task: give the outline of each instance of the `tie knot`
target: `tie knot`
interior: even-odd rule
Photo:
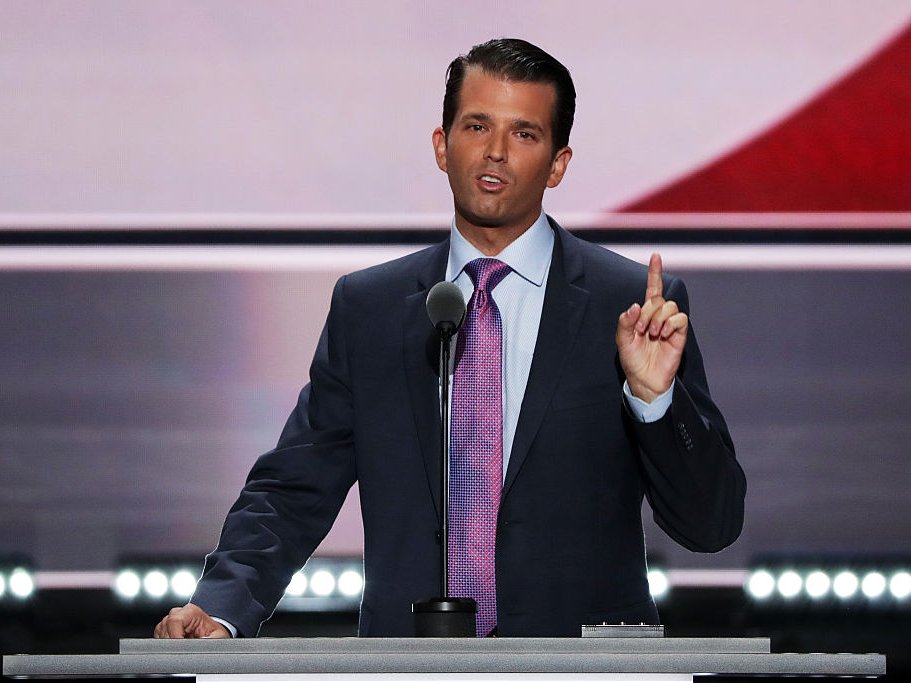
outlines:
[[[488,258],[479,258],[470,262],[465,265],[465,270],[473,281],[476,290],[489,292],[495,288],[505,277],[511,270],[510,266],[496,259]]]

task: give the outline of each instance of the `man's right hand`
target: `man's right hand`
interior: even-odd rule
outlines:
[[[189,602],[186,606],[173,608],[154,628],[154,638],[231,638],[230,633],[223,625],[215,621],[199,607]]]

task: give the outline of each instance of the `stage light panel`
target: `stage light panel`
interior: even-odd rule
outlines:
[[[119,559],[119,567],[112,580],[111,590],[122,601],[137,607],[160,609],[161,605],[184,603],[193,596],[201,569],[198,558],[174,556],[168,557],[138,556],[126,556]]]
[[[765,603],[765,608],[785,610],[811,605],[813,609],[843,609],[844,605],[865,604],[874,609],[893,609],[902,607],[903,601],[911,596],[911,571],[908,559],[896,557],[796,557],[791,556],[773,557],[758,558],[757,566],[744,584],[744,589],[753,601]]]

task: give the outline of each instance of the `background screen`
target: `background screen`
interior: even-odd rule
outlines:
[[[446,179],[434,166],[429,135],[440,122],[445,68],[455,56],[493,36],[521,36],[544,47],[571,68],[579,95],[571,143],[575,151],[566,181],[546,198],[548,210],[572,228],[613,224],[622,213],[671,213],[656,222],[673,227],[684,213],[726,212],[725,224],[750,220],[733,214],[806,212],[900,214],[911,210],[911,2],[897,0],[804,0],[663,2],[488,2],[428,3],[405,0],[322,3],[283,1],[253,4],[240,0],[35,2],[11,0],[0,6],[0,89],[4,94],[0,115],[0,224],[7,228],[147,225],[184,227],[190,224],[363,228],[448,225],[451,202]],[[910,226],[908,215],[871,218],[875,224]],[[828,224],[865,224],[860,217],[843,215]],[[782,216],[777,225],[800,224],[800,218]]]

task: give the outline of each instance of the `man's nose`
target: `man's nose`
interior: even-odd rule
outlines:
[[[507,150],[508,148],[508,139],[506,134],[495,134],[489,136],[485,157],[492,161],[499,162],[506,161],[508,156]]]

